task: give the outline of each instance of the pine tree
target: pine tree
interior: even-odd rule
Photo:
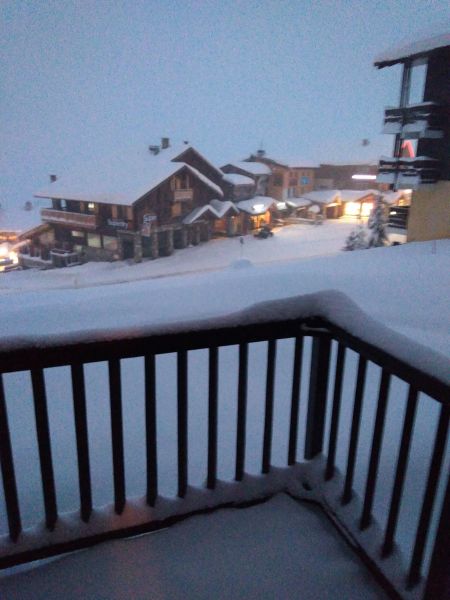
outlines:
[[[368,247],[366,237],[366,232],[362,225],[359,225],[357,229],[351,231],[345,242],[343,250],[350,251],[362,249],[366,249]]]
[[[375,206],[372,211],[368,221],[369,235],[368,246],[369,248],[389,245],[389,241],[386,232],[386,220],[383,205],[381,200],[381,196],[378,195]]]

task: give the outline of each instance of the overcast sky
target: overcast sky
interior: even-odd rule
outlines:
[[[318,0],[148,0],[108,1],[96,0],[18,1],[2,0],[0,113],[1,175],[0,201],[4,207],[31,199],[32,193],[47,184],[49,173],[77,172],[85,162],[105,161],[110,154],[123,153],[126,160],[127,149],[149,146],[165,135],[175,140],[188,140],[218,164],[242,158],[262,145],[269,154],[298,157],[318,161],[366,160],[391,151],[392,137],[380,135],[384,105],[398,103],[400,67],[378,70],[372,66],[375,55],[416,35],[445,31],[450,23],[450,5],[443,0],[350,0],[346,1]],[[360,145],[363,138],[370,139],[370,146]]]

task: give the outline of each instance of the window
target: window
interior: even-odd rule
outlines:
[[[72,237],[79,238],[84,238],[85,235],[84,232],[80,231],[72,230],[71,233]]]
[[[311,179],[307,176],[302,176],[301,181],[302,185],[308,185],[310,180]]]
[[[173,204],[171,214],[172,217],[176,217],[181,216],[181,205],[178,201],[177,203]]]
[[[87,206],[88,210],[88,212],[89,212],[93,213],[95,210],[95,203],[91,202],[89,202]]]
[[[90,247],[97,248],[101,248],[101,240],[100,235],[98,235],[93,233],[89,233],[87,234],[87,238],[88,246]]]
[[[282,175],[278,174],[275,174],[273,177],[273,185],[279,187],[283,185],[283,179]]]

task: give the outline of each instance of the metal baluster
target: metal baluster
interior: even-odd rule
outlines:
[[[71,369],[73,400],[77,449],[78,467],[79,485],[81,517],[84,522],[88,522],[92,511],[92,498],[90,468],[88,438],[88,432],[86,408],[85,385],[83,364],[73,364]]]
[[[211,347],[209,350],[209,394],[208,417],[208,464],[207,487],[210,489],[214,489],[216,485],[217,473],[217,446],[218,392],[218,347]]]
[[[266,381],[266,393],[265,412],[264,433],[263,446],[262,473],[264,474],[268,473],[270,469],[272,440],[273,418],[274,390],[276,359],[276,340],[270,340],[268,343],[267,370]]]
[[[360,427],[360,422],[364,389],[367,362],[365,358],[361,356],[359,358],[358,370],[353,412],[352,423],[348,455],[346,476],[344,486],[344,490],[342,498],[342,505],[350,502],[352,495],[352,488],[357,447]]]
[[[239,344],[239,368],[238,391],[237,426],[236,451],[236,460],[235,479],[239,481],[243,480],[245,457],[246,433],[246,416],[247,394],[248,353],[248,343]]]
[[[146,491],[147,502],[150,506],[154,506],[158,493],[157,447],[157,432],[156,409],[156,384],[155,355],[151,354],[144,357],[145,378],[145,408],[146,430],[146,445],[147,493]]]
[[[408,585],[413,587],[420,579],[420,574],[430,523],[434,503],[442,464],[449,424],[450,410],[449,406],[442,405],[440,415],[429,473],[418,526],[408,578]]]
[[[443,503],[441,510],[441,515],[438,527],[431,560],[424,596],[424,600],[435,600],[439,598],[450,598],[450,574],[449,570],[450,560],[450,475],[449,475]]]
[[[47,405],[43,369],[32,369],[31,374],[34,402],[37,435],[41,473],[46,519],[46,525],[49,530],[53,530],[57,520],[57,508],[54,475],[52,460]]]
[[[109,361],[109,378],[110,398],[111,420],[112,446],[114,486],[115,504],[115,513],[121,514],[124,508],[126,499],[125,486],[124,458],[123,427],[121,387],[121,382],[120,359],[113,359]]]
[[[295,344],[293,371],[293,379],[292,383],[291,402],[290,428],[289,435],[288,458],[288,465],[294,465],[296,461],[297,443],[298,430],[299,408],[302,364],[303,346],[303,337],[296,337]]]
[[[382,552],[383,556],[389,555],[392,551],[395,532],[398,520],[400,506],[409,455],[413,428],[417,404],[418,391],[414,388],[410,386],[408,395],[407,406],[404,419],[402,434],[396,470],[395,479],[392,492],[389,512]]]
[[[372,509],[380,455],[381,446],[384,428],[390,381],[390,376],[387,372],[383,370],[380,384],[377,410],[372,440],[372,445],[369,465],[366,483],[364,502],[360,523],[360,529],[362,530],[368,527],[371,522],[371,513]]]
[[[2,377],[0,374],[0,459],[5,501],[6,506],[10,538],[13,542],[17,541],[22,529],[15,474],[10,435],[8,421],[6,404]]]
[[[187,351],[180,351],[177,355],[177,370],[178,392],[177,404],[178,418],[178,496],[182,498],[186,495],[187,487],[188,452],[187,417],[188,386],[187,371]]]
[[[330,338],[318,337],[313,340],[311,356],[311,365],[309,391],[307,422],[305,442],[305,459],[309,460],[322,452],[323,446],[329,372],[331,343]]]
[[[339,343],[336,363],[333,400],[333,404],[329,437],[327,464],[325,474],[325,480],[329,480],[333,477],[335,468],[335,459],[338,429],[342,391],[342,387],[345,364],[345,346]]]

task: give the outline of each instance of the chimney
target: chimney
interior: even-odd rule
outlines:
[[[56,182],[57,178],[57,175],[53,174],[51,174],[49,175],[50,181],[51,183]]]
[[[161,148],[157,145],[150,145],[148,148],[150,153],[154,155],[156,155],[159,153],[160,149]]]
[[[170,139],[167,137],[162,137],[161,140],[161,149],[167,149],[170,145]]]
[[[261,149],[260,148],[257,152],[257,156],[260,157],[260,158],[265,156],[265,150]]]

